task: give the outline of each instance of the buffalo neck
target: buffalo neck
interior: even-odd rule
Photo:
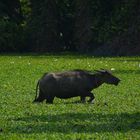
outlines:
[[[92,77],[94,77],[92,79],[94,83],[92,84],[96,85],[93,87],[96,88],[103,84],[104,83],[102,75],[97,73],[98,74],[94,74]]]

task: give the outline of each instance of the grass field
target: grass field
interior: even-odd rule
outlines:
[[[103,140],[140,140],[140,57],[122,57],[102,58],[87,56],[65,54],[55,55],[49,54],[47,55],[1,55],[0,58],[0,140],[30,140],[34,139],[39,140],[92,140],[96,139]],[[92,70],[103,68],[108,69],[112,69],[114,74],[122,80],[119,86],[103,85],[94,91],[95,93],[95,104],[74,103],[81,98],[74,98],[63,100],[55,98],[53,106],[44,103],[40,104],[31,104],[35,96],[35,88],[38,80],[44,72],[57,71],[62,71],[70,69],[78,69],[83,69]]]

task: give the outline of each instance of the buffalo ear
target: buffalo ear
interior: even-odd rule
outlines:
[[[111,73],[111,70],[103,69],[101,68],[102,71],[109,73]]]
[[[104,73],[108,71],[107,70],[102,68],[101,67],[100,72]]]
[[[110,73],[111,75],[111,71],[104,69],[101,68],[100,70],[94,70],[97,72],[105,74],[106,73]]]
[[[106,69],[101,68],[102,71],[107,72],[109,71]]]

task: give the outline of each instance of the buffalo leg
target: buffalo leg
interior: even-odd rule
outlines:
[[[84,96],[79,97],[81,98],[81,102],[84,103],[85,103],[86,99],[85,101],[86,97]]]
[[[53,104],[54,97],[49,97],[47,98],[46,99],[46,103]]]
[[[93,103],[94,103],[94,99],[95,97],[90,91],[87,96],[91,97],[90,98],[88,101],[88,102]]]
[[[43,92],[40,91],[39,94],[38,98],[33,101],[35,102],[43,102],[44,99]]]

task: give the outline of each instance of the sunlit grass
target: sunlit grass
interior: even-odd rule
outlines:
[[[84,139],[82,140],[91,139],[140,139],[140,87],[140,57],[125,57],[99,58],[95,57],[70,54],[58,55],[49,54],[45,55],[4,55],[0,56],[0,127],[0,140],[3,139],[9,140],[10,139],[16,140],[21,139],[58,139],[62,140],[69,139],[75,140],[76,139]],[[35,88],[38,80],[44,72],[61,71],[72,69],[84,69],[92,71],[99,68],[112,69],[113,73],[122,80],[119,86],[103,85],[99,88],[95,90],[95,104],[77,104],[73,102],[80,100],[79,97],[66,100],[55,98],[53,105],[48,105],[44,103],[40,104],[31,104],[35,96]]]

